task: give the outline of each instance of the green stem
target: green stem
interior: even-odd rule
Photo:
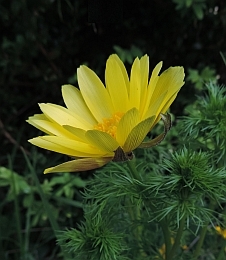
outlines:
[[[171,247],[171,237],[170,232],[168,226],[167,220],[166,218],[163,220],[159,221],[160,225],[162,229],[165,242],[166,248],[166,256],[169,256],[170,251]],[[129,160],[131,161],[127,161],[128,168],[129,168],[133,178],[137,180],[141,180],[141,177],[138,172],[135,165],[135,160]],[[143,227],[140,224],[138,227],[138,231],[137,234],[139,238],[142,234]],[[140,209],[137,205],[137,219],[140,218]],[[154,205],[150,205],[153,212],[157,211],[156,210]],[[140,238],[139,239],[140,241]]]
[[[131,160],[128,160],[127,163],[128,168],[129,168],[133,178],[137,180],[141,180],[141,177],[138,172],[136,168],[135,161],[135,159]]]
[[[202,227],[199,238],[196,248],[195,252],[194,253],[194,257],[197,258],[198,258],[198,257],[200,254],[201,249],[206,235],[208,226],[208,223],[206,223],[206,225]],[[209,209],[212,210],[213,210],[214,206],[215,206],[215,202],[212,200],[210,203]]]
[[[138,242],[138,243],[140,250],[139,249],[141,258],[146,256],[146,254],[142,248],[142,246],[141,239],[143,230],[143,226],[139,223],[135,231],[135,235]],[[135,161],[136,160],[129,160],[128,162],[127,160],[127,165],[130,170],[130,172],[133,178],[137,180],[141,180],[141,177],[138,172],[136,168]],[[141,212],[140,205],[138,204],[136,204],[136,211],[135,212],[131,212],[131,208],[129,209],[129,213],[132,220],[135,221],[140,221],[141,217]],[[137,199],[134,199],[133,204],[134,202],[136,203]]]
[[[198,258],[198,257],[200,254],[201,249],[207,232],[208,225],[204,225],[206,226],[202,227],[199,237],[198,243],[197,244],[196,249],[194,253],[194,257],[197,258]]]
[[[159,223],[160,225],[163,233],[165,246],[165,259],[169,259],[169,254],[172,246],[171,241],[171,233],[169,229],[169,226],[167,217],[166,217],[159,221]],[[152,204],[149,205],[152,211],[152,212],[156,212],[156,207]]]
[[[184,229],[186,217],[186,215],[184,215],[180,221],[179,224],[179,226],[175,240],[175,241],[169,254],[167,258],[166,256],[166,260],[172,260],[180,245],[180,242]]]
[[[169,256],[172,245],[171,244],[171,236],[167,221],[167,218],[165,218],[159,222],[162,229],[163,234],[164,238],[165,246],[165,259],[169,259]]]

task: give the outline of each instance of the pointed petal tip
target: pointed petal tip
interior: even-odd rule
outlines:
[[[65,90],[67,90],[69,88],[75,88],[73,85],[69,84],[65,84],[61,86],[62,91]]]
[[[148,54],[145,54],[141,57],[144,58],[149,58]]]
[[[34,144],[33,141],[38,138],[40,137],[35,137],[33,138],[27,140],[27,141],[32,144]]]
[[[85,70],[90,68],[88,68],[88,67],[84,65],[80,65],[77,69],[77,77],[79,77],[81,76],[82,73],[85,73]],[[79,76],[79,75],[80,75],[80,76]]]
[[[51,173],[51,171],[53,167],[45,169],[43,173],[46,174]]]
[[[116,59],[114,58],[118,59],[120,57],[115,53],[113,54],[111,54],[108,59]]]

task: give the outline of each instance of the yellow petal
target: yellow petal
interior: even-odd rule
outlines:
[[[161,112],[160,107],[162,107],[162,104],[165,99],[166,95],[167,95],[167,91],[163,92],[165,93],[162,93],[159,97],[154,100],[153,99],[153,103],[151,103],[144,116],[143,119],[145,119],[154,115],[158,116]]]
[[[139,110],[142,115],[146,99],[147,93],[148,80],[149,74],[149,57],[146,55],[145,55],[141,58],[140,63],[140,68],[141,78],[140,95],[140,108]]]
[[[164,114],[168,109],[172,103],[175,99],[178,93],[178,90],[176,93],[172,95],[172,96],[167,102],[167,104],[166,102],[162,108],[161,106],[161,113],[163,113]]]
[[[44,174],[50,173],[63,172],[74,172],[85,171],[94,169],[99,168],[103,166],[112,160],[112,158],[107,157],[105,158],[87,158],[79,159],[71,161],[58,165],[54,167],[49,168],[44,171]]]
[[[62,88],[62,93],[64,101],[68,109],[72,111],[81,117],[85,119],[92,125],[95,125],[97,122],[88,108],[82,96],[80,91],[75,87],[71,85],[63,85]]]
[[[106,87],[108,91],[111,98],[114,109],[114,112],[126,112],[128,108],[128,91],[123,73],[116,57],[116,55],[111,55],[107,61],[106,67],[105,74]]]
[[[53,143],[47,140],[43,139],[43,137],[37,137],[29,140],[28,141],[34,145],[38,146],[38,147],[42,148],[55,152],[62,154],[69,155],[69,156],[73,156],[77,157],[78,156],[78,152],[72,149],[66,148],[62,146],[55,143]],[[80,152],[79,154],[81,154]]]
[[[70,138],[75,140],[79,140],[80,139],[69,131],[66,130],[61,126],[59,124],[44,120],[33,120],[29,123],[31,124],[42,131],[50,135],[62,136],[63,137]]]
[[[183,67],[170,67],[170,68],[163,72],[159,77],[159,79],[156,85],[155,90],[151,98],[150,104],[151,102],[157,98],[163,93],[167,90],[168,90],[167,96],[165,98],[165,102],[163,102],[162,107],[165,105],[172,96],[174,94],[179,91],[179,89],[183,86],[184,82],[184,76],[185,76]]]
[[[55,122],[61,125],[69,125],[80,128],[85,129],[89,129],[94,126],[92,125],[86,121],[86,120],[75,114],[71,111],[61,106],[53,104],[39,104],[40,107],[42,111],[50,120]]]
[[[52,131],[48,130],[48,126],[47,128],[43,128],[42,124],[38,124],[39,121],[44,121],[49,123],[53,123],[52,122],[44,120],[34,119],[31,117],[30,116],[28,120],[25,121],[27,122],[31,125],[32,125],[43,132],[47,134],[52,135],[53,133]]]
[[[116,135],[116,139],[120,146],[122,147],[124,144],[128,136],[131,131],[139,122],[139,113],[137,109],[135,108],[132,109],[125,113],[119,122],[117,129]]]
[[[87,142],[87,140],[85,136],[86,132],[86,131],[80,128],[77,128],[72,126],[64,125],[63,128],[64,128],[68,131],[72,133],[74,135],[82,142],[88,143]]]
[[[221,232],[221,230],[220,226],[215,226],[215,229],[219,232]]]
[[[80,66],[77,71],[79,87],[83,97],[89,109],[98,122],[99,122],[104,118],[108,118],[109,116],[110,118],[113,113],[113,108],[111,100],[107,91],[103,84],[96,74],[86,66]]]
[[[131,108],[135,107],[139,110],[140,102],[141,82],[141,77],[140,64],[140,60],[137,58],[136,58],[132,66],[130,78],[130,86],[129,103]]]
[[[99,149],[108,153],[111,153],[113,156],[113,152],[117,149],[119,145],[115,139],[110,135],[108,133],[97,130],[90,130],[86,132],[86,137],[89,142],[93,145]]]
[[[124,79],[124,83],[125,82],[128,93],[129,95],[129,89],[130,85],[127,71],[123,63],[120,59],[116,54],[111,55],[110,57],[112,56],[115,60],[120,68]]]
[[[43,114],[36,114],[34,115],[29,117],[27,121],[29,124],[31,120],[45,120],[49,121],[49,119]]]
[[[77,141],[70,139],[65,138],[56,136],[40,136],[42,137],[37,137],[29,140],[29,142],[39,147],[52,151],[72,156],[79,157],[96,157],[101,155],[102,156],[106,154],[102,151],[101,151],[94,147],[92,147],[88,144]]]
[[[151,103],[151,101],[153,94],[155,91],[156,85],[158,81],[159,77],[158,75],[160,71],[162,66],[162,62],[159,62],[155,67],[153,71],[152,72],[152,73],[147,90],[146,100],[145,101],[145,105],[143,111],[143,116],[146,113],[148,108]]]
[[[133,129],[130,133],[123,147],[122,147],[125,152],[130,152],[139,146],[146,136],[153,124],[155,117],[153,116],[142,121],[136,126]]]

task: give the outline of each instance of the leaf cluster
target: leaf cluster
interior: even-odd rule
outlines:
[[[9,163],[8,167],[0,167],[0,194],[1,198],[0,211],[0,259],[10,259],[14,260],[21,259],[45,259],[46,255],[49,255],[49,259],[55,259],[59,251],[59,247],[55,245],[55,236],[54,231],[49,222],[48,210],[52,213],[53,221],[58,222],[58,226],[57,230],[68,225],[73,225],[74,219],[79,219],[82,212],[81,196],[78,189],[84,188],[86,183],[81,178],[73,176],[68,173],[60,176],[55,175],[50,180],[46,175],[39,185],[45,197],[49,202],[47,211],[41,198],[39,190],[31,173],[31,170],[41,172],[36,168],[41,168],[39,164],[41,160],[42,156],[34,153],[32,158],[33,164],[29,170],[28,162],[23,161],[25,168],[23,174],[17,172],[12,169],[13,159],[9,157]],[[36,157],[37,162],[34,161]]]
[[[206,84],[207,93],[203,96],[199,96],[197,100],[193,105],[188,108],[188,116],[184,116],[181,121],[179,127],[183,133],[184,139],[186,139],[188,144],[190,141],[196,147],[200,146],[204,150],[210,151],[214,151],[213,155],[218,161],[222,160],[222,165],[225,161],[226,149],[226,127],[225,129],[226,121],[226,90],[224,86],[219,86],[212,82]]]
[[[129,259],[120,255],[126,248],[123,238],[124,237],[123,233],[116,232],[113,230],[114,224],[113,222],[116,221],[113,216],[109,215],[103,216],[102,221],[97,223],[97,219],[91,214],[88,211],[85,215],[85,222],[79,225],[78,229],[71,229],[60,233],[59,236],[58,243],[71,253],[74,253],[75,258],[79,260],[94,260],[98,259],[103,260],[109,259],[110,260],[124,260]]]
[[[119,260],[122,256],[131,259],[138,259],[142,254],[142,249],[148,260],[158,255],[159,241],[161,241],[161,229],[159,229],[159,224],[167,220],[169,227],[172,231],[176,230],[181,220],[185,217],[188,228],[197,227],[193,232],[197,232],[198,228],[206,223],[213,223],[218,221],[215,212],[210,206],[212,202],[220,204],[225,201],[226,191],[226,177],[225,170],[221,168],[215,169],[211,164],[211,157],[208,153],[198,152],[184,148],[164,159],[161,165],[154,167],[150,166],[144,158],[137,159],[137,170],[141,178],[137,179],[132,176],[129,169],[126,164],[120,164],[112,163],[98,171],[95,176],[89,183],[83,195],[85,199],[84,203],[89,206],[85,207],[85,221],[79,228],[69,232],[72,237],[66,242],[67,232],[63,234],[64,240],[58,242],[66,245],[69,251],[74,250],[78,256],[84,257],[88,255],[91,257],[87,252],[100,252],[100,246],[102,242],[98,240],[100,244],[92,243],[87,238],[88,230],[92,230],[92,241],[102,237],[102,232],[107,236],[107,240],[112,238],[113,232],[116,238],[118,234],[122,235],[116,239],[125,246],[126,250],[117,251]],[[106,223],[109,223],[109,227],[112,233],[105,232]],[[90,259],[99,259],[100,255],[96,256]],[[73,234],[77,238],[73,240]],[[97,232],[101,231],[97,236]]]

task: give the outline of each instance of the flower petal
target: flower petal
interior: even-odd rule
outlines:
[[[61,106],[53,104],[42,104],[44,103],[40,104],[39,105],[42,111],[50,120],[55,122],[61,125],[69,125],[84,129],[89,129],[93,126],[84,119],[81,117],[75,114],[69,110]]]
[[[124,64],[116,54],[114,54],[109,57],[113,56],[113,57],[117,63],[121,70],[124,80],[125,83],[127,88],[128,93],[129,93],[129,89],[130,85],[127,71]]]
[[[79,138],[73,134],[69,131],[68,131],[61,126],[59,124],[44,120],[36,120],[34,119],[28,122],[31,124],[42,131],[50,135],[60,136],[73,139],[79,141]]]
[[[143,109],[144,109],[145,102],[147,95],[148,78],[149,76],[149,59],[148,55],[144,55],[141,59],[140,62],[140,69],[141,77],[140,94],[140,109],[139,109],[141,114],[143,113]]]
[[[131,131],[139,122],[139,111],[135,108],[133,108],[131,109],[125,113],[119,122],[118,127],[117,125],[116,139],[120,146],[123,146],[128,136]]]
[[[63,172],[74,172],[85,171],[94,169],[99,168],[103,166],[112,160],[112,158],[111,157],[108,157],[104,158],[87,158],[79,159],[63,163],[54,167],[48,168],[44,171],[44,174],[50,173]]]
[[[155,91],[156,85],[158,81],[159,77],[158,75],[160,71],[162,66],[162,62],[159,62],[155,67],[153,71],[152,72],[152,73],[147,90],[146,98],[145,103],[145,105],[143,111],[143,116],[146,113],[149,106],[150,104],[151,106],[151,101],[153,94]]]
[[[72,127],[74,126],[64,125],[63,128],[64,128],[68,131],[72,133],[74,135],[82,142],[88,143],[87,142],[87,140],[85,136],[86,132],[86,131],[80,128]]]
[[[63,85],[62,88],[62,95],[65,103],[68,109],[72,111],[87,121],[92,125],[95,125],[97,122],[90,111],[85,102],[80,91],[75,87],[71,85],[67,84],[69,85]]]
[[[79,87],[83,97],[89,109],[98,122],[100,122],[103,118],[107,118],[112,116],[113,112],[113,108],[111,100],[107,91],[103,84],[96,74],[86,66],[80,66],[77,71]]]
[[[167,91],[166,91],[160,95],[156,100],[153,100],[153,103],[151,103],[144,116],[143,119],[145,119],[154,115],[156,115],[156,120],[161,111],[159,108],[162,106],[163,100],[165,100],[166,94],[167,96]]]
[[[40,117],[33,116],[31,118],[30,116],[28,120],[25,121],[27,122],[31,125],[32,125],[43,132],[47,134],[52,135],[53,133],[50,129],[49,131],[47,126],[47,129],[45,126],[45,128],[41,125],[43,124],[38,124],[38,122],[43,121],[48,122],[46,123],[50,123],[54,124],[52,122],[47,119],[46,121],[45,119],[43,120],[37,119]],[[42,118],[46,118],[45,116]]]
[[[111,55],[107,61],[106,67],[105,74],[106,87],[108,91],[112,101],[114,109],[114,112],[126,112],[128,108],[128,91],[127,86],[125,81],[125,77],[123,71],[121,70],[121,66],[120,66],[116,55]]]
[[[111,153],[113,156],[113,152],[117,149],[119,145],[115,139],[110,135],[108,133],[97,130],[90,130],[86,132],[86,137],[89,142],[93,145],[99,149],[108,153]]]
[[[29,117],[27,121],[34,120],[32,119],[41,120],[45,120],[49,121],[49,119],[43,114],[36,114],[34,115]]]
[[[140,60],[137,58],[136,57],[132,66],[130,78],[130,86],[129,103],[131,108],[136,107],[138,110],[140,106],[140,101],[141,83],[141,77],[140,64]]]
[[[163,113],[164,114],[168,109],[172,103],[175,99],[178,93],[178,90],[176,93],[171,96],[173,97],[169,97],[171,98],[166,102],[168,103],[164,103],[166,104],[162,107],[161,108],[161,113]]]
[[[165,102],[164,100],[161,107],[160,106],[160,110],[161,112],[162,108],[175,93],[179,91],[179,89],[183,86],[184,82],[184,71],[183,67],[170,67],[170,68],[163,72],[159,77],[159,79],[156,85],[155,90],[151,98],[150,105],[152,102],[152,101],[159,97],[159,96],[167,90],[168,90],[168,92],[165,98]]]
[[[64,154],[71,156],[80,157],[92,157],[103,156],[107,153],[102,151],[101,151],[94,147],[92,147],[88,144],[73,140],[57,136],[41,136],[29,140],[29,142],[39,147],[52,151]]]
[[[146,119],[142,121],[136,126],[133,129],[128,136],[128,137],[123,147],[122,147],[125,152],[129,152],[132,151],[139,146],[144,139],[151,128],[155,118],[155,116],[153,116],[151,117]]]

